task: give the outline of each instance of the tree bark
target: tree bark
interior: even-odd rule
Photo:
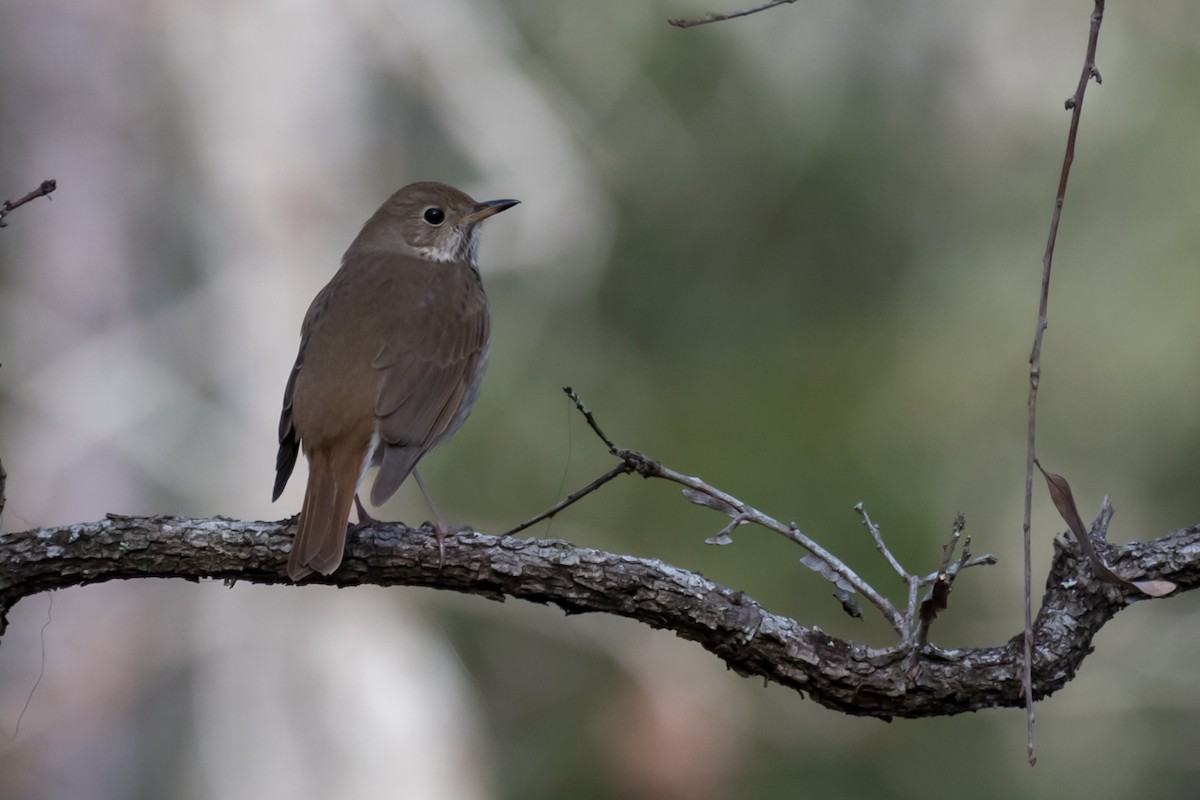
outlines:
[[[621,615],[699,643],[742,676],[758,676],[806,693],[816,702],[841,712],[883,718],[941,716],[986,708],[1022,705],[1020,636],[997,646],[953,651],[874,649],[847,642],[768,611],[749,596],[660,561],[604,552],[556,540],[519,539],[466,532],[447,537],[444,565],[439,568],[435,540],[430,531],[380,523],[351,533],[345,560],[337,573],[305,581],[346,587],[366,584],[422,586],[452,590],[499,600],[509,597],[557,605],[569,614],[595,612]],[[117,579],[164,578],[240,580],[287,585],[286,564],[295,522],[246,522],[219,518],[131,517],[111,515],[102,521],[0,535],[0,635],[7,623],[7,611],[21,598],[43,591]],[[1093,577],[1088,563],[1065,537],[1059,537],[1035,628],[1034,695],[1040,699],[1067,684],[1091,650],[1092,637],[1117,612],[1145,595]],[[1103,554],[1111,567],[1129,579],[1171,579],[1184,591],[1200,586],[1200,525],[1148,542],[1109,547]]]

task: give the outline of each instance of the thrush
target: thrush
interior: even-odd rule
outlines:
[[[478,396],[487,362],[490,327],[488,304],[476,261],[482,221],[519,203],[511,199],[477,202],[461,191],[440,183],[420,182],[400,188],[370,217],[345,253],[339,270],[313,300],[302,323],[300,349],[284,390],[273,500],[281,496],[302,449],[308,463],[308,480],[288,565],[288,575],[294,582],[314,572],[330,575],[342,562],[351,506],[368,465],[380,466],[369,499],[378,507],[392,496],[428,451],[454,434],[465,421]]]

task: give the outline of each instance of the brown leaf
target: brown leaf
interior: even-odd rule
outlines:
[[[1164,580],[1147,580],[1145,581],[1131,581],[1130,583],[1147,595],[1153,597],[1163,597],[1173,592],[1178,588],[1176,584],[1172,582]]]
[[[920,605],[919,612],[921,622],[927,626],[943,611],[948,607],[948,596],[953,582],[946,573],[940,573],[933,583],[927,596]]]
[[[1177,587],[1169,581],[1129,581],[1118,575],[1110,569],[1096,550],[1080,517],[1068,482],[1060,475],[1046,472],[1035,458],[1034,463],[1042,473],[1046,480],[1053,503],[1079,543],[1081,549],[1089,561],[1095,574],[1102,579],[1136,589],[1151,597],[1159,597],[1170,593]]]
[[[1053,503],[1070,529],[1080,541],[1081,546],[1087,551],[1091,550],[1086,530],[1078,512],[1070,487],[1066,479],[1059,475],[1046,472],[1035,459],[1035,464],[1042,473],[1046,480]]]
[[[863,619],[863,614],[862,609],[860,605],[851,594],[841,593],[835,592],[835,596],[840,602],[844,612],[850,616],[857,619]]]

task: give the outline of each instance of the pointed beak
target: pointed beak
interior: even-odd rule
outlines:
[[[520,200],[510,199],[500,199],[478,203],[473,212],[461,218],[456,224],[460,226],[474,224],[519,204]]]

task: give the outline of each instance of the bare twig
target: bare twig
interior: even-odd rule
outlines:
[[[611,454],[615,456],[619,455],[620,450],[608,436],[603,432],[591,411],[582,401],[577,392],[570,385],[563,388],[564,393],[570,398],[577,409],[584,417],[588,425],[607,447]]]
[[[841,578],[879,610],[899,633],[904,633],[904,623],[902,617],[891,603],[851,569],[805,534],[793,523],[786,525],[695,477],[683,475],[641,454],[616,447],[599,427],[593,416],[574,391],[567,386],[564,391],[571,397],[597,434],[607,444],[614,455],[632,466],[633,470],[646,477],[658,477],[678,484],[694,491],[706,494],[731,507],[742,519],[773,531],[797,544],[824,562]]]
[[[525,530],[543,520],[551,518],[563,510],[599,488],[611,480],[630,471],[628,465],[623,462],[611,470],[565,498],[554,506],[507,531],[501,535],[510,536]]]
[[[1095,63],[1099,32],[1105,5],[1104,0],[1095,0],[1084,64],[1076,92],[1064,104],[1071,114],[1068,138],[1044,257],[1038,315],[1033,346],[1030,358],[1027,441],[1027,455],[1023,528],[1025,605],[1023,686],[1026,700],[1027,734],[1027,755],[1031,765],[1036,763],[1033,741],[1033,715],[1032,654],[1033,648],[1031,538],[1032,495],[1035,454],[1036,406],[1040,375],[1040,355],[1047,322],[1048,299],[1053,255],[1069,175],[1074,156],[1076,140],[1085,92],[1089,81],[1093,78],[1100,84],[1101,78]]]
[[[853,509],[858,513],[864,526],[870,534],[878,550],[902,579],[907,581],[910,577],[886,546],[879,528],[870,518],[863,502],[858,502]]]
[[[963,563],[950,565],[948,573],[955,574],[962,569],[978,566],[986,565],[990,566],[998,563],[997,558],[992,554],[986,554],[968,558]],[[940,572],[933,572],[921,578],[919,583],[923,586],[928,585],[936,581]]]
[[[902,638],[908,630],[905,620],[893,604],[846,565],[802,532],[794,523],[786,525],[695,477],[683,475],[640,453],[619,447],[604,433],[590,410],[571,387],[564,387],[563,391],[569,396],[594,432],[605,444],[613,456],[621,460],[625,468],[622,472],[663,479],[685,487],[685,495],[694,502],[723,510],[736,520],[712,539],[718,539],[742,524],[752,523],[768,529],[799,545],[825,564],[842,581],[865,598],[880,611]],[[588,492],[581,490],[574,499],[578,499]]]
[[[4,218],[12,211],[40,197],[46,196],[47,198],[56,188],[56,180],[49,179],[42,182],[38,188],[15,201],[4,201],[0,208],[0,227],[6,227],[7,223],[4,222]]]
[[[678,28],[686,28],[743,17],[758,13],[780,5],[793,3],[797,0],[771,0],[761,5],[750,9],[723,13],[710,13],[699,19],[691,20],[676,18],[668,19],[668,24]]]
[[[583,416],[589,426],[620,464],[546,511],[510,531],[516,532],[557,513],[621,474],[638,474],[644,477],[664,479],[684,487],[684,494],[690,501],[725,514],[731,519],[721,530],[706,540],[710,544],[728,544],[732,542],[731,534],[741,525],[754,524],[777,533],[811,553],[802,562],[835,584],[835,594],[849,612],[857,616],[857,605],[850,594],[856,592],[877,608],[901,638],[895,649],[902,650],[912,647],[917,589],[931,580],[907,573],[887,548],[878,529],[860,502],[855,508],[880,551],[909,587],[907,614],[901,614],[890,601],[834,555],[803,533],[794,522],[786,524],[695,477],[681,474],[640,453],[619,447],[602,429],[591,411],[569,385],[563,389]],[[984,556],[970,564],[995,564],[994,557]]]

